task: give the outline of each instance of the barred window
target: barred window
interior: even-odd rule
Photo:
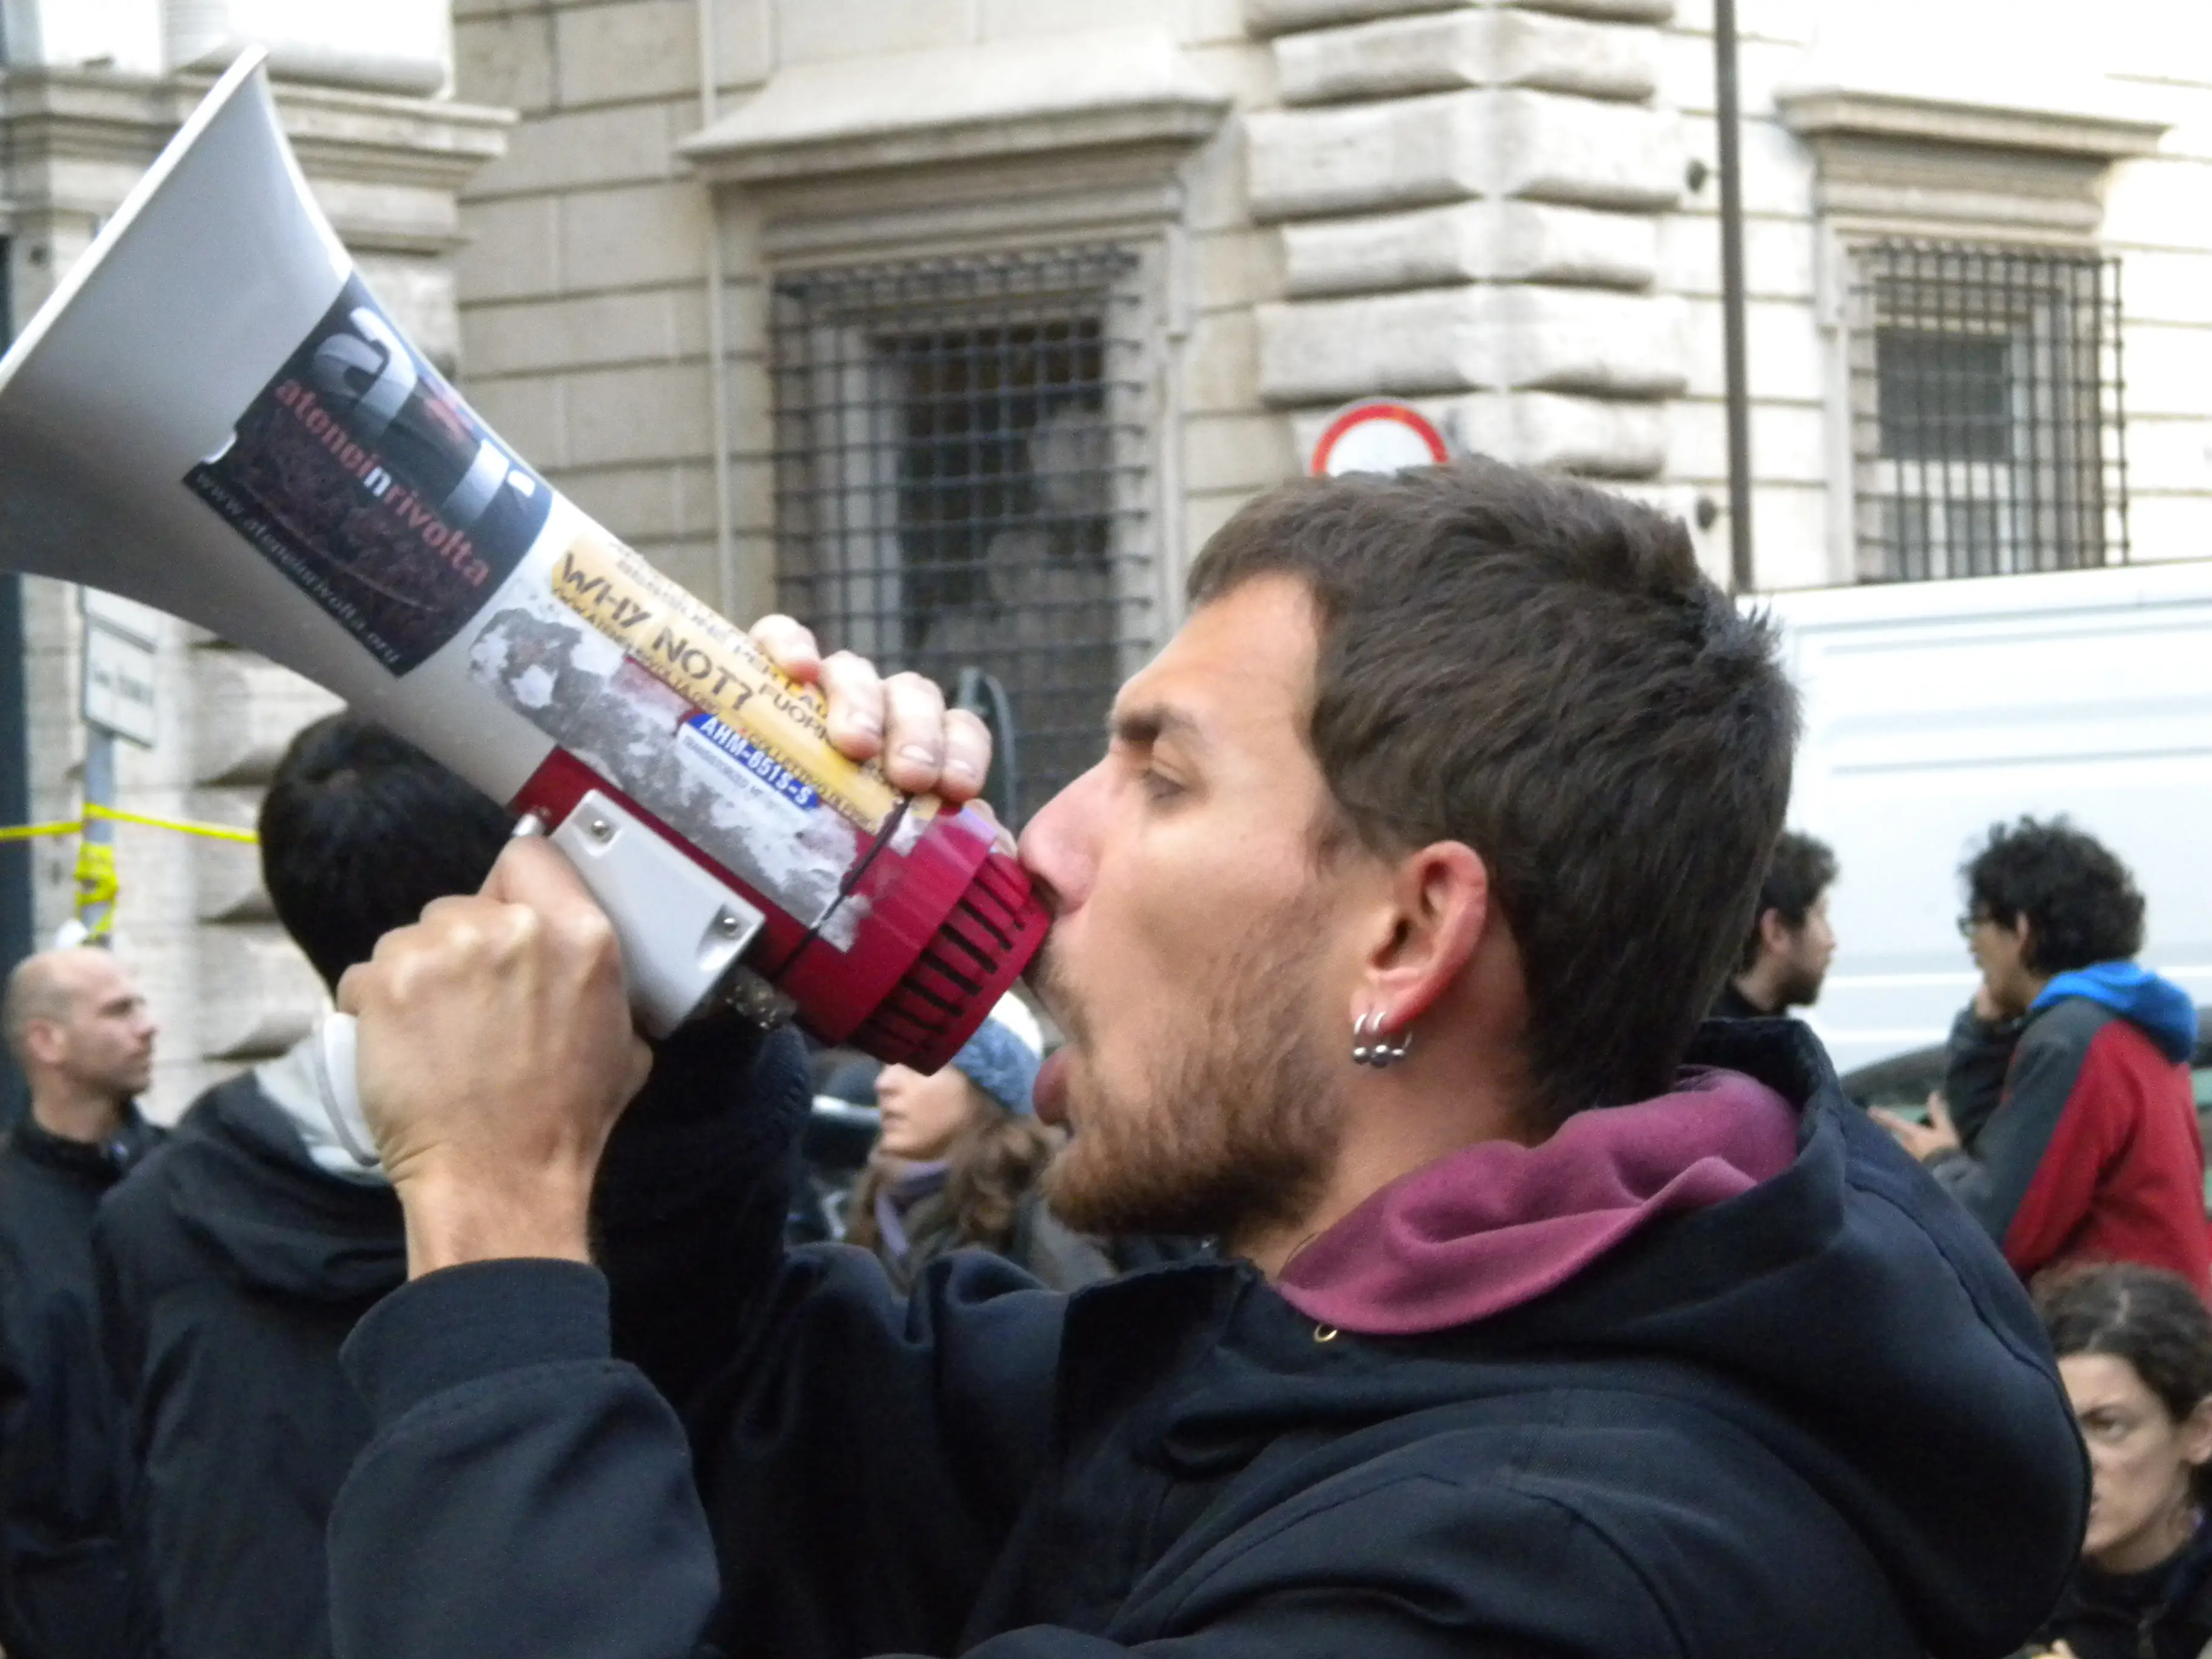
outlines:
[[[816,629],[828,649],[851,648],[891,671],[916,669],[955,691],[969,669],[994,677],[1011,708],[1012,733],[1001,732],[993,794],[1023,818],[1097,758],[1114,692],[1153,647],[1157,608],[1146,509],[1146,364],[1135,254],[1094,248],[787,274],[775,283],[770,326],[775,398],[778,579],[782,605]]]
[[[2118,262],[2090,252],[1895,240],[1856,249],[1850,301],[1857,571],[1862,580],[1925,580],[2069,568],[2125,561],[2128,546]]]

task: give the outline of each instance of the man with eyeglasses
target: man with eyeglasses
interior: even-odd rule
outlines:
[[[1945,1091],[1931,1099],[1928,1126],[1878,1112],[1883,1122],[1976,1216],[2024,1280],[2056,1264],[2128,1261],[2172,1270],[2205,1291],[2212,1284],[2212,1242],[2204,1215],[2203,1157],[2188,1066],[2197,1039],[2197,1015],[2185,992],[2133,961],[2143,941],[2144,902],[2126,866],[2104,846],[2063,821],[1997,825],[1963,872],[1970,902],[1960,926],[1983,977],[1972,1002],[1954,1024]]]

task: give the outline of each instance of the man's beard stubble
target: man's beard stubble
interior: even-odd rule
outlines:
[[[1195,988],[1188,1016],[1153,1054],[1137,1089],[1109,1096],[1097,1074],[1086,1073],[1075,1139],[1044,1176],[1044,1194],[1056,1217],[1079,1231],[1107,1237],[1148,1234],[1237,1240],[1271,1225],[1291,1225],[1306,1213],[1328,1179],[1343,1129],[1339,1082],[1311,1028],[1298,934],[1287,916],[1272,918],[1248,934],[1229,971]],[[1033,973],[1080,1055],[1087,1053],[1088,1012],[1071,994],[1048,945]]]
[[[1784,1014],[1794,1008],[1810,1006],[1817,1001],[1825,979],[1825,969],[1817,969],[1798,963],[1789,963],[1778,983],[1777,1014]]]

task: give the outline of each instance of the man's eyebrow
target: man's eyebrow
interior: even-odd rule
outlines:
[[[1152,704],[1115,712],[1110,720],[1110,733],[1115,741],[1133,746],[1150,747],[1164,738],[1174,738],[1195,745],[1202,744],[1202,735],[1197,722],[1188,714],[1167,705]]]

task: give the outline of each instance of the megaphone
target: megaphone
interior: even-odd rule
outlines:
[[[200,623],[319,683],[522,814],[568,854],[616,927],[641,1026],[657,1036],[717,1001],[796,1015],[821,1038],[929,1071],[957,1052],[1042,943],[1047,918],[1024,874],[982,815],[900,792],[829,744],[822,696],[779,674],[744,634],[653,568],[556,490],[485,425],[384,313],[316,204],[279,125],[257,51],[224,75],[0,363],[0,565],[106,589]]]

